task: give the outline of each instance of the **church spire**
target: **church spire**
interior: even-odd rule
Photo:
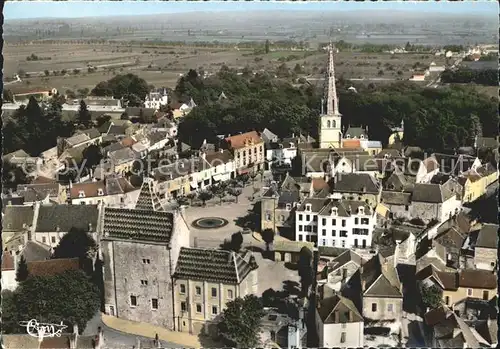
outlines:
[[[329,56],[327,74],[327,89],[326,93],[327,97],[327,107],[326,109],[327,115],[340,115],[338,107],[338,100],[335,81],[334,56],[334,51],[335,49],[331,41],[328,47]]]

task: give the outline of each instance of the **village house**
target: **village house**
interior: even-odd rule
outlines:
[[[67,203],[67,194],[66,187],[54,181],[48,181],[40,180],[30,184],[22,184],[18,185],[17,190],[18,194],[24,197],[24,204],[28,205],[32,204],[37,201],[41,201],[45,200],[48,204],[48,201],[59,204]]]
[[[475,170],[481,166],[481,161],[476,157],[471,156],[462,154],[456,155],[452,155],[437,153],[433,153],[430,157],[425,159],[424,163],[429,172],[438,170],[436,171],[453,177],[457,177],[466,172],[470,170]]]
[[[264,149],[264,142],[256,131],[249,132],[233,136],[226,137],[225,141],[228,148],[233,153],[235,165],[238,174],[248,173],[251,171],[258,171],[264,169],[265,156]]]
[[[111,166],[113,173],[118,174],[124,176],[131,171],[134,163],[138,158],[136,154],[129,147],[111,152],[108,155],[109,159],[108,160]]]
[[[27,103],[31,97],[33,97],[39,102],[47,100],[52,96],[57,94],[57,89],[53,88],[51,89],[41,90],[35,90],[25,91],[13,94],[14,102],[17,103]]]
[[[342,291],[343,287],[349,283],[351,277],[353,277],[359,269],[364,261],[357,253],[352,250],[346,250],[326,264],[319,277],[318,284],[324,286],[321,298],[326,298],[334,294],[338,294]]]
[[[263,140],[266,145],[266,146],[271,143],[276,143],[279,141],[279,137],[271,131],[268,129],[266,128],[262,131],[261,136],[262,140]]]
[[[126,208],[132,205],[135,205],[141,190],[132,186],[125,178],[118,178],[113,176],[109,176],[101,181],[94,181],[84,182],[76,184],[72,184],[69,189],[71,203],[74,205],[85,204],[89,205],[102,203],[108,207],[119,207]]]
[[[483,270],[487,270],[491,271],[496,270],[498,259],[497,253],[498,251],[498,234],[499,226],[496,224],[484,224],[481,228],[478,234],[477,239],[474,245],[474,264],[475,268]]]
[[[1,290],[8,290],[13,291],[17,287],[16,274],[17,265],[16,263],[16,259],[14,255],[12,255],[12,251],[4,251],[2,254],[1,277]]]
[[[347,298],[337,295],[331,297],[322,299],[317,306],[315,317],[316,325],[320,347],[347,347],[355,348],[364,346],[364,321],[363,317],[359,312],[353,302]]]
[[[158,121],[152,126],[151,131],[154,132],[167,132],[169,137],[176,137],[177,135],[178,129],[177,125],[166,117],[162,117],[158,119]]]
[[[362,265],[360,274],[362,297],[362,314],[365,319],[379,321],[400,320],[403,308],[402,307],[403,300],[402,287],[398,274],[392,263],[386,262],[380,254],[378,254]]]
[[[411,200],[410,213],[411,217],[419,217],[423,222],[427,223],[433,220],[440,222],[444,222],[459,212],[461,208],[461,186],[457,186],[456,182],[452,180],[449,180],[443,184],[425,183],[417,183],[414,188]]]
[[[345,173],[341,174],[337,174],[332,180],[330,184],[332,188],[333,193],[336,194],[344,200],[351,200],[362,201],[374,208],[376,207],[379,201],[382,187],[376,178],[369,174],[363,173]]]
[[[212,183],[218,183],[227,181],[235,177],[235,169],[233,155],[229,150],[219,149],[218,151],[206,152],[202,153],[201,156],[207,163],[211,171]]]
[[[264,315],[261,320],[261,331],[259,335],[260,346],[268,347],[293,348],[293,347],[300,348],[307,346],[307,328],[306,323],[304,320],[304,309],[297,309],[298,314],[298,318],[295,316],[273,308],[264,307]],[[296,304],[291,303],[287,303],[288,306],[292,307]]]
[[[153,109],[158,110],[163,106],[167,106],[168,104],[168,95],[166,89],[162,89],[164,90],[159,90],[156,92],[151,92],[147,95],[146,96],[144,104],[145,108],[149,108]]]
[[[150,192],[151,195],[143,195],[139,197],[137,205],[134,209],[104,208],[103,221],[101,228],[102,235],[99,254],[104,263],[104,282],[105,292],[104,299],[105,313],[116,317],[134,321],[145,322],[172,330],[176,328],[175,323],[176,315],[174,306],[172,277],[176,268],[181,248],[189,246],[190,236],[189,230],[182,211],[167,212],[162,209],[157,196]]]
[[[273,242],[274,262],[296,263],[299,261],[301,249],[305,247],[312,252],[314,248],[314,244],[309,242],[303,242],[284,240],[278,240]]]
[[[280,141],[277,139],[273,139],[273,141],[265,142],[266,154],[266,159],[269,170],[273,165],[280,167],[281,166],[288,167],[292,167],[292,161],[297,155],[298,148],[304,145],[310,145],[316,141],[309,136],[305,136],[301,134],[296,137],[294,133],[291,137],[285,138]],[[263,137],[263,134],[260,136]]]
[[[382,212],[381,209],[382,207],[387,211],[389,219],[404,219],[409,220],[412,218],[410,213],[411,199],[411,193],[406,192],[386,191],[382,191],[379,204],[377,207],[377,212]]]
[[[222,312],[225,308],[227,303],[238,297],[243,297],[249,294],[254,294],[257,290],[257,265],[253,256],[248,252],[246,257],[231,251],[181,247],[174,275],[174,314],[179,314],[176,318],[176,328],[180,331],[195,334],[201,333],[215,337],[218,333],[216,326]]]
[[[486,164],[481,166],[474,170],[470,170],[464,173],[458,178],[458,182],[462,185],[463,189],[462,198],[463,203],[469,203],[474,201],[480,198],[485,195],[488,187],[490,185],[498,180],[498,171],[490,164]]]
[[[165,131],[157,131],[151,133],[147,135],[150,144],[148,148],[148,151],[159,150],[164,148],[171,140],[170,136],[169,138],[169,133]]]
[[[416,280],[424,287],[428,287],[434,285],[438,286],[443,291],[442,300],[445,305],[450,306],[468,297],[478,298],[488,301],[497,295],[497,279],[496,275],[493,271],[474,269],[469,269],[452,272],[439,271],[436,267],[430,265],[416,273]]]

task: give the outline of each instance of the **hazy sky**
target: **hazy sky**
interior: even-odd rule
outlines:
[[[26,1],[9,1],[4,4],[4,20],[28,18],[68,18],[131,15],[140,15],[202,11],[240,11],[251,10],[255,11],[286,10],[338,11],[361,10],[378,10],[386,12],[392,10],[406,10],[424,12],[467,13],[474,12],[492,16],[498,14],[498,4],[496,0],[484,1],[476,2],[451,2],[445,1],[437,2],[433,1],[423,2],[349,2],[341,1],[293,2],[289,3],[285,2],[253,1],[195,2],[123,1],[114,2],[100,1],[87,1],[83,2],[75,1],[58,2]]]

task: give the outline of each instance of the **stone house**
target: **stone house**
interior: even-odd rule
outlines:
[[[442,299],[444,304],[450,306],[468,297],[482,299],[488,301],[497,295],[497,278],[495,273],[491,271],[469,269],[452,272],[439,271],[436,267],[430,265],[416,273],[417,282],[425,286],[435,285],[442,289],[443,293]]]
[[[364,346],[364,319],[352,301],[347,298],[337,295],[323,299],[319,303],[315,315],[315,319],[319,342],[319,347],[348,347],[355,348]]]
[[[273,243],[274,261],[277,262],[294,263],[298,263],[300,256],[300,252],[303,247],[307,247],[312,253],[314,247],[313,243],[283,240],[279,240],[274,242]]]
[[[132,171],[132,167],[134,163],[138,158],[137,154],[129,148],[125,148],[112,152],[108,154],[109,160],[113,172],[117,174],[125,175],[129,172]]]
[[[172,279],[178,261],[181,248],[189,246],[190,235],[188,226],[181,211],[167,212],[155,205],[156,197],[151,200],[138,203],[135,209],[105,208],[103,216],[102,237],[100,241],[100,256],[104,263],[105,313],[116,317],[134,321],[143,322],[170,329],[176,329],[175,320],[177,316],[175,312]]]
[[[411,198],[412,194],[407,192],[386,191],[382,191],[381,194],[379,206],[383,206],[387,209],[389,219],[404,219],[408,220],[413,219],[410,212],[411,202]]]
[[[217,330],[216,325],[227,303],[237,298],[257,292],[257,265],[254,258],[249,252],[247,257],[231,251],[182,247],[179,256],[173,278],[174,309],[176,328],[180,331],[195,334],[203,334],[217,336]]]
[[[238,174],[247,173],[251,171],[256,171],[264,169],[265,160],[264,143],[262,139],[256,131],[249,132],[225,138],[225,144],[229,150],[233,153],[235,165]]]
[[[378,254],[362,265],[360,274],[362,298],[362,313],[364,318],[377,321],[383,321],[400,320],[402,313],[403,296],[402,291],[402,286],[397,271],[392,264],[385,261],[380,254]]]
[[[499,226],[496,224],[484,224],[479,231],[477,239],[474,245],[474,264],[475,268],[484,270],[488,270],[492,271],[496,269],[498,258],[497,251],[498,253],[498,232]]]
[[[435,220],[439,222],[444,222],[459,212],[461,208],[461,194],[454,181],[450,180],[443,184],[423,183],[416,183],[411,200],[410,213],[411,217],[419,217],[425,223]]]
[[[352,200],[363,201],[370,205],[373,209],[376,207],[379,201],[382,187],[376,178],[369,174],[363,173],[344,173],[342,174],[337,174],[329,184],[332,188],[334,194],[339,194],[343,200]]]
[[[27,204],[31,204],[38,200],[40,197],[46,198],[48,195],[48,200],[59,204],[63,204],[67,202],[67,192],[66,187],[54,181],[53,182],[45,183],[21,184],[17,186],[17,192],[25,198],[24,203]]]
[[[219,151],[207,152],[202,153],[201,156],[207,163],[211,171],[212,183],[216,183],[223,182],[227,181],[235,177],[235,166],[233,156],[231,152],[227,150],[220,149]]]
[[[318,285],[326,284],[325,285],[336,293],[340,293],[342,288],[350,282],[350,278],[354,276],[364,262],[362,258],[352,250],[347,250],[327,264],[321,273],[321,280],[318,280]]]
[[[264,308],[265,315],[263,317],[261,321],[262,326],[259,336],[261,347],[275,347],[277,346],[281,348],[302,348],[307,346],[307,328],[306,323],[304,320],[304,313],[303,309],[298,309],[298,318],[289,314],[285,314],[274,308]],[[294,306],[293,302],[286,305]]]

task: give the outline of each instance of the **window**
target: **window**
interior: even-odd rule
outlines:
[[[46,237],[42,237],[42,243],[44,243],[45,245],[46,241]]]
[[[291,210],[291,204],[286,204],[286,210],[289,211]]]
[[[332,225],[335,226],[336,224],[336,219],[332,219]]]
[[[335,247],[336,243],[336,242],[334,239],[332,242],[332,246]]]
[[[301,214],[298,215],[298,219],[300,222],[303,218],[303,215]]]
[[[300,225],[298,227],[299,232],[302,232],[303,231],[303,227],[304,226]]]
[[[322,229],[322,236],[326,236],[326,229]]]
[[[472,296],[472,289],[468,288],[467,290],[467,294],[468,296]]]
[[[367,218],[361,218],[361,224],[364,225],[369,225],[369,219]]]
[[[143,260],[143,264],[150,264],[150,259],[143,259],[142,262]]]
[[[357,247],[358,247],[358,239],[354,239],[354,246]]]
[[[336,230],[332,230],[332,236],[335,237],[336,235]]]
[[[329,120],[327,120],[327,128],[330,128],[331,126],[331,121]]]
[[[372,303],[371,307],[372,311],[372,312],[376,312],[377,310],[377,304],[376,303]]]
[[[322,218],[322,224],[324,225],[328,224],[326,222],[326,218]]]
[[[187,311],[187,303],[183,301],[182,303],[181,301],[181,311],[183,312]]]
[[[340,276],[342,272],[341,269],[337,269],[336,274],[338,276]]]
[[[341,243],[342,248],[346,247],[345,246],[345,240],[342,240]]]
[[[283,222],[285,221],[285,216],[284,215],[280,215],[280,221]]]
[[[158,309],[158,299],[154,298],[153,297],[151,301],[152,309]]]
[[[326,239],[322,239],[322,246],[326,246]]]
[[[54,243],[56,243],[56,239],[53,235],[51,238],[51,242]]]
[[[146,280],[141,280],[141,285],[148,285],[148,281]]]
[[[449,296],[445,296],[445,304],[448,305],[450,304],[450,297]]]
[[[343,230],[341,230],[340,233],[340,237],[347,237],[347,231]]]
[[[201,295],[201,288],[200,286],[196,286],[195,289],[195,294],[197,295]]]
[[[393,312],[393,304],[388,304],[387,309],[388,312]]]
[[[181,294],[185,294],[186,292],[186,288],[185,284],[180,284],[180,292]]]
[[[346,332],[342,332],[341,335],[340,341],[341,343],[345,343],[346,339]]]
[[[218,311],[217,306],[212,306],[212,315],[217,315],[218,313]]]
[[[485,290],[484,292],[483,290],[483,300],[489,300],[489,292]]]
[[[310,215],[306,215],[306,221],[308,221],[309,223],[310,219]]]
[[[407,205],[405,205],[405,211],[409,211],[409,206]]]
[[[271,221],[271,214],[270,213],[266,213],[266,219],[267,221]]]
[[[342,227],[345,227],[346,225],[346,220],[343,219],[342,222]]]
[[[229,299],[233,299],[233,290],[228,290],[227,293],[227,298]]]
[[[196,312],[198,313],[202,313],[202,305],[200,304],[196,304]]]
[[[303,241],[303,236],[302,235],[298,235],[298,239],[299,241]]]
[[[217,288],[213,287],[212,286],[211,293],[212,297],[215,298],[217,297]]]
[[[355,218],[355,224],[358,224],[359,223],[359,219],[357,218]]]
[[[130,295],[130,305],[133,307],[137,306],[137,297],[134,295]]]

